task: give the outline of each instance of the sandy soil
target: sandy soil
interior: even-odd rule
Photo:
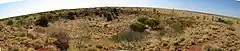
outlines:
[[[62,50],[75,51],[108,51],[123,50],[146,51],[170,51],[174,50],[174,51],[178,50],[193,51],[202,51],[207,49],[205,48],[212,48],[221,49],[225,51],[235,51],[240,50],[240,20],[238,19],[231,18],[215,15],[199,13],[191,12],[176,10],[172,16],[172,10],[166,9],[158,9],[154,11],[143,11],[147,8],[129,8],[120,9],[117,18],[111,21],[107,21],[106,17],[100,16],[104,10],[99,10],[98,8],[94,9],[92,7],[92,10],[90,9],[69,10],[65,11],[54,11],[57,13],[46,13],[53,15],[51,19],[59,18],[61,19],[48,23],[49,27],[36,26],[35,23],[41,16],[47,14],[38,14],[28,15],[27,18],[21,19],[27,23],[17,23],[20,21],[16,20],[12,25],[7,25],[8,21],[18,19],[16,18],[7,19],[1,21],[0,30],[1,30],[0,35],[0,48],[3,51],[12,51],[16,50],[21,51],[58,51]],[[143,32],[131,32],[131,30],[129,27],[131,24],[136,23],[139,18],[146,16],[149,18],[159,20],[160,24],[165,28],[161,30],[155,30],[148,28]],[[75,19],[73,20],[66,19],[60,18],[60,16],[69,12],[75,12],[80,14],[74,14]],[[130,41],[118,40],[113,38],[118,35],[122,37],[126,36],[124,39],[128,40],[132,38],[135,41]],[[143,38],[136,38],[136,42],[134,37],[140,37],[143,36]],[[130,32],[132,33],[121,33],[123,32]],[[152,8],[148,8],[146,9],[152,10]],[[136,9],[132,11],[131,9]],[[101,12],[98,14],[96,13]]]

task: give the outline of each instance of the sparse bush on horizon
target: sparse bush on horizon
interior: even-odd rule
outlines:
[[[74,20],[76,15],[76,13],[74,12],[70,12],[64,17],[67,19]]]
[[[13,20],[8,20],[7,23],[7,25],[11,25],[15,23],[14,22]]]
[[[223,20],[222,18],[218,18],[217,22],[220,22],[225,24],[232,25],[234,23],[232,21],[228,20]]]
[[[48,21],[47,17],[42,17],[35,22],[36,26],[48,27],[49,19]]]
[[[101,13],[102,13],[104,17],[106,17],[108,21],[112,21],[113,19],[117,19],[117,16],[119,16],[118,12],[116,8],[107,7],[105,8],[101,8]]]

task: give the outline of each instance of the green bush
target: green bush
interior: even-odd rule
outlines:
[[[24,20],[20,19],[19,21],[18,19],[16,23],[22,25],[26,24],[27,22]]]
[[[48,27],[49,19],[48,21],[47,17],[42,17],[38,20],[37,20],[35,24],[38,26],[47,27]]]
[[[65,20],[66,19],[74,20],[75,18],[76,13],[74,12],[70,12],[65,16]]]
[[[15,20],[21,20],[23,18],[20,17],[16,17]]]
[[[144,23],[145,24],[151,27],[157,26],[159,23],[159,21],[154,19],[147,19],[149,20],[145,20]]]
[[[145,17],[141,17],[140,19],[139,17],[137,21],[141,23],[144,23],[145,20],[147,20],[149,19]]]
[[[117,16],[119,15],[117,9],[115,8],[109,7],[105,7],[107,8],[101,8],[101,14],[105,17],[106,17],[108,21],[112,21],[113,19],[117,19],[118,17]]]
[[[14,22],[13,20],[9,20],[8,22],[7,20],[7,25],[11,25],[15,23]]]
[[[112,14],[104,14],[104,17],[106,17],[108,21],[112,21],[113,19],[111,15]]]
[[[228,20],[224,20],[220,18],[218,18],[217,22],[220,22],[225,24],[232,25],[234,23],[232,21]]]
[[[144,24],[138,23],[134,23],[130,25],[130,29],[133,31],[141,32],[145,31],[146,28]]]

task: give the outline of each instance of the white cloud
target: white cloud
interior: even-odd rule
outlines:
[[[0,0],[0,4],[2,4],[14,2],[22,1],[24,0]]]

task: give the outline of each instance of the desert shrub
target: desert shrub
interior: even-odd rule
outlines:
[[[47,38],[46,42],[48,43],[52,43],[56,41],[58,39],[54,38],[48,37],[50,38]]]
[[[179,22],[184,26],[188,27],[192,27],[193,24],[195,24],[194,21],[184,20],[178,20],[178,22]]]
[[[113,8],[113,13],[117,16],[119,16],[118,10],[115,8]]]
[[[141,32],[145,31],[146,28],[144,24],[138,23],[134,23],[130,25],[130,29],[133,31]]]
[[[112,40],[116,42],[126,41],[129,42],[134,42],[144,40],[142,39],[146,38],[146,35],[150,34],[147,32],[139,32],[129,31],[125,31],[123,32],[122,32],[116,35],[112,36]]]
[[[104,14],[104,17],[106,17],[108,21],[112,21],[113,19],[111,16],[111,14]]]
[[[206,51],[222,51],[224,50],[220,48],[216,48],[208,47],[210,48],[205,48]]]
[[[161,39],[161,37],[165,35],[166,34],[168,34],[166,33],[170,31],[167,30],[162,30],[158,32],[160,33],[155,35],[158,36],[159,39]]]
[[[144,23],[145,20],[148,20],[148,18],[144,17],[140,17],[142,18],[138,18],[137,21],[141,23]]]
[[[7,25],[11,25],[15,23],[14,22],[13,20],[8,20],[7,23]]]
[[[233,31],[237,30],[234,28],[236,27],[231,27],[233,26],[229,27],[226,29]]]
[[[48,17],[48,19],[51,23],[52,22],[60,20],[60,17],[56,16],[52,16]]]
[[[22,25],[27,24],[27,21],[22,19],[21,19],[17,21],[17,25],[18,24]]]
[[[104,17],[106,17],[108,21],[113,21],[111,20],[116,19],[119,14],[118,13],[117,9],[115,8],[108,7],[104,8],[101,8],[101,13],[102,13]]]
[[[158,25],[154,27],[153,26],[153,30],[163,30],[165,27],[165,25],[161,24],[159,25]]]
[[[16,17],[15,20],[21,20],[23,18],[20,17]]]
[[[164,21],[168,24],[172,24],[177,22],[173,20],[172,20],[166,20]]]
[[[233,23],[232,21],[228,20],[223,22],[223,23],[230,25],[234,24]]]
[[[35,40],[30,41],[24,45],[28,46],[26,47],[32,47],[30,48],[38,49],[43,47],[45,42],[39,39],[37,39]]]
[[[67,19],[74,20],[76,15],[75,12],[70,12],[64,17]]]
[[[57,39],[55,42],[53,42],[56,46],[57,47],[61,49],[62,50],[67,50],[69,47],[69,43],[68,45],[70,38],[66,33],[62,32],[55,32],[53,33],[49,36]]]
[[[169,26],[174,29],[174,31],[178,32],[182,32],[183,31],[185,27],[180,23],[175,23]]]
[[[36,26],[38,26],[47,27],[49,22],[50,21],[46,18],[48,17],[42,17],[35,22]]]
[[[232,21],[228,20],[224,20],[220,18],[218,18],[217,22],[220,22],[226,24],[232,25],[234,23]]]
[[[145,20],[144,23],[145,24],[151,27],[157,26],[159,23],[159,21],[154,19],[147,19],[149,20]]]
[[[18,48],[14,48],[13,51],[19,51],[19,49]]]

